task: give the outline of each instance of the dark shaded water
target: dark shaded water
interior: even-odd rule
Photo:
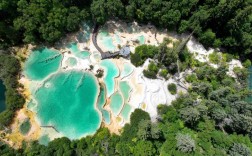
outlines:
[[[6,89],[3,83],[4,82],[0,80],[0,113],[5,110],[6,106],[5,105],[5,91]]]

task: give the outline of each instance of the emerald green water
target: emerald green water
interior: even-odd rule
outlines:
[[[102,110],[104,105],[106,101],[105,102],[106,98],[106,93],[104,87],[100,87],[100,94],[99,95],[97,104],[99,109]]]
[[[121,44],[121,40],[119,35],[117,34],[115,34],[115,38],[116,44]]]
[[[57,51],[50,49],[44,48],[42,49],[36,50],[31,53],[28,59],[25,63],[24,69],[24,73],[29,79],[36,80],[41,80],[45,78],[50,74],[58,70],[60,63],[62,59],[62,55]]]
[[[67,65],[72,67],[73,65],[74,67],[77,63],[77,62],[76,58],[72,57],[69,57],[66,61]]]
[[[114,63],[110,60],[104,60],[101,62],[101,66],[105,68],[104,78],[104,82],[106,86],[107,92],[106,90],[107,94],[107,97],[110,97],[114,92],[115,82],[114,78],[118,76],[119,74],[119,70],[116,65],[115,63]]]
[[[65,136],[71,139],[77,139],[85,135],[93,134],[100,127],[101,119],[97,109],[95,109],[95,105],[97,101],[99,90],[99,86],[97,80],[94,76],[89,73],[80,71],[72,71],[70,72],[59,72],[53,75],[45,81],[45,85],[44,85],[35,93],[33,95],[38,103],[37,110],[37,116],[40,121],[41,125],[49,126],[53,126],[60,132]]]
[[[144,44],[145,42],[145,37],[142,35],[138,37],[139,42],[140,44]]]
[[[4,82],[0,80],[0,113],[4,111],[6,109],[5,100],[5,93],[6,89],[3,83]]]
[[[110,114],[107,110],[103,110],[102,112],[104,119],[104,120],[106,124],[110,124],[111,120],[110,122]]]
[[[128,82],[126,81],[122,81],[119,83],[119,87],[122,94],[125,102],[127,102],[129,99],[131,88]]]
[[[104,88],[105,87],[100,87],[100,93],[98,99],[98,104],[97,102],[98,108],[102,113],[102,115],[106,124],[110,124],[110,113],[106,110],[103,108],[105,104],[106,100],[106,92]]]
[[[120,76],[121,76],[121,78],[127,77],[128,76],[133,72],[134,68],[130,63],[124,63],[123,68],[123,70]]]
[[[48,135],[44,135],[40,137],[38,141],[39,141],[39,144],[47,146],[50,141],[50,139]]]
[[[32,111],[35,111],[36,103],[32,100],[31,99],[27,105],[27,108]]]
[[[72,43],[68,45],[67,48],[69,48],[74,55],[79,58],[84,59],[89,58],[90,54],[88,51],[83,51],[79,50],[77,43]]]
[[[98,33],[98,36],[97,36],[100,41],[101,39],[101,42],[104,46],[106,49],[104,50],[109,51],[114,51],[116,47],[115,46],[113,43],[113,40],[111,36],[109,36],[109,34],[107,30],[103,30],[102,28],[102,31]]]
[[[121,115],[125,121],[129,121],[130,117],[131,107],[129,104],[125,104],[121,112]]]
[[[21,133],[21,134],[25,135],[28,134],[29,130],[30,132],[31,124],[29,119],[26,120],[22,123],[21,124],[19,128]]]
[[[123,106],[123,99],[122,95],[118,92],[116,92],[111,96],[111,100],[110,107],[114,115],[117,116],[120,112]]]

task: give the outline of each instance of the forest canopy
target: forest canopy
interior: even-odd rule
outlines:
[[[26,43],[37,43],[44,42],[53,43],[69,32],[78,30],[81,21],[90,20],[96,23],[101,24],[105,23],[108,19],[122,19],[127,21],[131,21],[135,20],[141,23],[152,23],[159,27],[171,30],[175,30],[179,33],[188,32],[194,32],[194,34],[204,46],[222,47],[226,48],[230,53],[235,53],[243,56],[251,53],[252,41],[252,2],[249,0],[208,0],[203,1],[195,0],[184,0],[180,1],[174,0],[87,0],[83,1],[79,0],[74,0],[70,1],[66,0],[62,1],[56,0],[49,1],[45,0],[11,0],[13,1],[4,0],[0,2],[0,44],[2,48],[8,46]]]

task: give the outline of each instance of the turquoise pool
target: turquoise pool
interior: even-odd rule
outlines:
[[[70,57],[66,60],[66,64],[71,67],[75,66],[77,63],[77,62],[76,58],[72,57]]]
[[[111,101],[110,106],[111,109],[113,114],[115,115],[113,116],[117,116],[120,112],[123,106],[123,97],[119,92],[115,92],[111,97]]]
[[[110,60],[106,59],[108,60],[104,60],[101,62],[101,66],[104,67],[105,70],[104,75],[104,82],[106,86],[107,97],[109,97],[114,93],[115,81],[114,79],[119,75],[119,70],[116,65],[115,63]]]
[[[131,109],[132,109],[130,105],[129,104],[125,104],[121,112],[121,115],[126,122],[129,121],[130,117]]]
[[[119,87],[122,94],[125,102],[128,102],[130,96],[131,88],[128,82],[126,81],[122,81],[119,83]]]
[[[40,88],[39,89],[36,94],[32,93],[38,103],[37,110],[37,116],[42,126],[43,125],[48,125],[53,126],[60,132],[65,136],[71,139],[77,139],[85,135],[89,135],[95,133],[99,127],[101,123],[101,118],[99,113],[97,109],[95,109],[95,105],[97,101],[99,90],[99,85],[97,79],[92,75],[87,72],[77,71],[73,71],[69,72],[59,72],[53,75],[45,81],[45,85]]]
[[[132,73],[134,69],[133,65],[132,65],[129,63],[124,63],[123,67],[123,71],[121,73],[120,77],[123,78],[128,76]]]
[[[40,137],[38,141],[39,141],[39,144],[47,146],[50,141],[50,139],[48,135],[44,135]]]
[[[137,40],[138,39],[140,44],[144,44],[145,42],[145,38],[142,34],[141,36],[138,36]]]
[[[28,59],[25,63],[24,69],[24,73],[29,79],[36,80],[41,80],[45,78],[52,73],[57,71],[59,68],[62,58],[62,56],[58,51],[46,48],[42,48],[42,49],[32,51]]]
[[[5,93],[6,89],[3,83],[4,82],[0,80],[0,113],[4,111],[6,109],[5,100]]]
[[[103,50],[106,51],[113,51],[111,52],[115,51],[116,48],[114,44],[113,45],[113,40],[111,36],[109,36],[109,32],[108,34],[107,30],[101,29],[101,30],[98,34],[97,38],[99,39],[97,40],[101,40],[101,42],[106,49]]]
[[[102,113],[102,115],[106,124],[110,124],[110,113],[106,110],[103,108],[106,102],[106,92],[104,87],[100,87],[100,93],[98,98],[98,102],[97,104],[99,109]]]
[[[77,43],[72,43],[68,45],[67,48],[69,48],[73,54],[77,57],[82,59],[86,59],[89,58],[90,54],[88,51],[83,51],[79,50]]]

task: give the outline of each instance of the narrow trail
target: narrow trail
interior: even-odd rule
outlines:
[[[95,24],[95,26],[93,30],[92,37],[92,41],[96,49],[100,52],[102,59],[104,59],[113,58],[118,56],[120,51],[113,52],[113,53],[109,51],[105,52],[98,46],[97,41],[97,37],[99,30],[99,25],[97,24]]]
[[[53,126],[39,126],[42,128],[51,128],[55,130],[55,131],[59,133],[59,131]]]

